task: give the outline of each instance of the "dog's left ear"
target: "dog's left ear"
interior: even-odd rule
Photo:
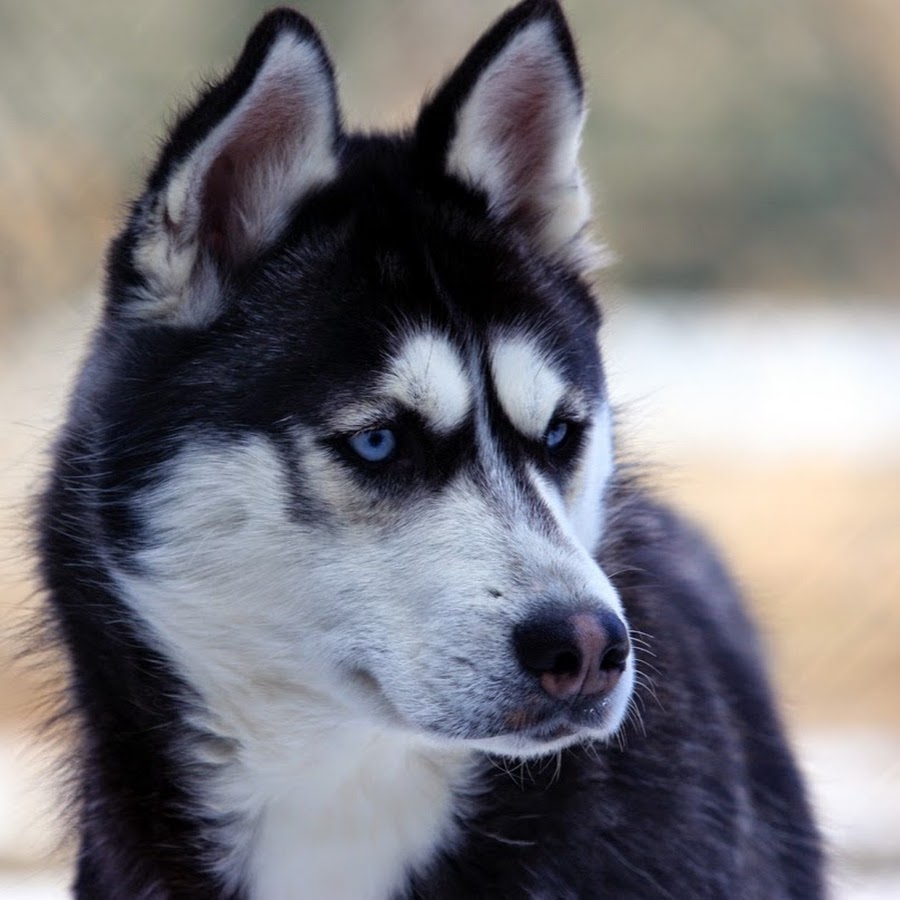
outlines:
[[[332,65],[318,34],[306,18],[288,9],[278,9],[266,15],[253,31],[232,71],[221,82],[211,85],[174,128],[125,229],[110,254],[110,292],[113,308],[124,310],[133,320],[187,327],[204,327],[222,311],[224,289],[233,271],[255,259],[280,237],[301,201],[335,178],[341,130]]]
[[[594,254],[585,233],[590,216],[590,198],[577,160],[585,114],[582,81],[574,44],[561,9],[556,0],[526,0],[503,15],[475,45],[456,70],[422,110],[415,130],[418,151],[423,158],[486,197],[490,216],[520,228],[536,249],[552,258],[582,269],[587,268]]]

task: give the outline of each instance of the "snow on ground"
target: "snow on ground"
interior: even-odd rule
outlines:
[[[670,295],[658,298],[617,298],[606,304],[608,314],[602,335],[609,387],[614,403],[623,406],[626,431],[639,437],[642,449],[649,440],[663,460],[677,454],[731,455],[766,462],[803,458],[860,462],[897,461],[900,443],[900,306],[849,301],[827,305],[799,305],[770,299],[733,303]]]
[[[823,834],[829,846],[833,862],[834,900],[897,900],[900,896],[900,735],[874,731],[817,732],[803,735],[799,743],[799,752],[808,778]]]
[[[39,872],[31,871],[8,873],[0,872],[0,896],[5,900],[62,900],[71,896],[68,890],[69,874],[65,871]]]
[[[0,868],[25,869],[34,866],[36,861],[50,859],[60,845],[60,830],[58,818],[61,792],[54,763],[54,752],[34,741],[21,731],[3,730],[0,734]],[[8,896],[0,890],[0,898]]]

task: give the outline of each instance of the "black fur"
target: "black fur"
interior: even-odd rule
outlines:
[[[162,475],[162,464],[190,434],[261,432],[281,442],[287,422],[314,422],[358,393],[383,362],[394,326],[407,320],[426,321],[467,337],[472,348],[490,324],[532,321],[542,342],[565,359],[573,380],[597,397],[606,390],[594,339],[600,315],[580,274],[537,254],[519,225],[491,219],[484,196],[442,172],[457,110],[480,72],[510,36],[535,19],[548,17],[580,96],[581,84],[574,47],[558,5],[550,0],[528,0],[502,17],[430,103],[409,136],[345,136],[334,103],[340,177],[303,198],[285,232],[259,255],[227,270],[219,316],[201,328],[129,319],[128,310],[144,280],[134,257],[149,206],[173,170],[238,103],[279,32],[288,28],[326,53],[310,23],[290,10],[275,11],[257,26],[231,76],[211,88],[175,129],[108,260],[107,308],[76,389],[41,509],[40,550],[50,609],[71,664],[71,697],[81,729],[78,749],[80,849],[75,891],[78,898],[228,897],[208,871],[217,851],[210,828],[191,807],[190,781],[177,749],[191,739],[192,690],[150,645],[110,580],[110,562],[127,569],[146,538],[130,498]],[[601,558],[623,598],[645,680],[637,688],[637,710],[614,743],[564,751],[559,762],[532,762],[519,782],[485,761],[484,789],[461,826],[462,841],[411,878],[404,896],[419,898],[720,898],[724,900],[812,900],[823,895],[819,842],[801,783],[778,721],[754,634],[727,574],[701,537],[625,479],[609,497],[613,510]],[[472,434],[463,430],[399,480],[395,490],[438,489],[464,456]],[[291,514],[314,519],[299,486]],[[495,405],[493,419],[499,434],[509,427]]]

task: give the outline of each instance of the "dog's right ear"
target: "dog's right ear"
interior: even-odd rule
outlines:
[[[304,16],[281,8],[266,15],[251,34],[236,65],[227,78],[209,88],[174,129],[123,234],[113,246],[110,258],[110,296],[117,309],[134,318],[186,327],[199,327],[212,321],[220,311],[222,286],[230,271],[253,258],[279,237],[299,202],[312,191],[334,179],[337,167],[337,143],[341,130],[332,65],[317,32]]]
[[[589,237],[590,199],[578,159],[585,114],[584,89],[574,41],[558,0],[525,0],[510,9],[480,38],[452,74],[422,108],[415,130],[416,147],[425,167],[436,168],[484,199],[489,218],[511,225],[540,253],[585,274],[601,260]]]

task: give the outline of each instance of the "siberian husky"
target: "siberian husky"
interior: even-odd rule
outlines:
[[[58,637],[68,654],[77,743],[79,853],[74,888],[77,898],[230,898],[360,900],[395,898],[655,898],[744,900],[821,897],[819,845],[803,786],[781,730],[753,631],[731,582],[704,538],[644,492],[618,465],[597,335],[602,317],[587,278],[596,256],[588,236],[590,202],[577,158],[585,107],[578,59],[563,13],[552,0],[525,0],[489,29],[402,134],[354,134],[342,124],[331,61],[313,25],[285,8],[263,17],[227,78],[209,88],[176,124],[109,254],[106,306],[74,393],[39,514],[42,572]]]

